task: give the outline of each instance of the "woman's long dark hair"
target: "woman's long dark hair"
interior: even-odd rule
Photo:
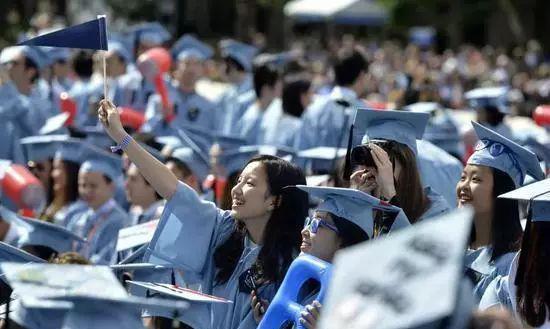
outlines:
[[[66,172],[66,181],[65,194],[64,198],[67,205],[68,204],[74,202],[79,198],[78,189],[78,174],[80,166],[79,164],[71,161],[64,160],[63,162],[64,168]]]
[[[252,268],[256,279],[260,281],[266,281],[278,283],[282,281],[291,262],[298,253],[301,239],[301,231],[308,213],[308,197],[306,193],[295,188],[289,189],[284,187],[306,184],[305,176],[299,167],[275,156],[261,155],[253,158],[247,163],[260,162],[266,171],[270,195],[277,198],[277,206],[273,211],[265,227],[263,237],[263,245],[256,261]],[[230,278],[244,249],[244,240],[247,230],[242,222],[236,220],[234,233],[221,245],[214,251],[214,259],[218,272],[216,276],[216,284],[223,284]]]
[[[527,323],[530,327],[539,327],[543,325],[545,321],[550,320],[550,282],[548,279],[550,276],[550,222],[533,222],[528,224],[529,239],[520,253],[519,260],[519,267],[524,269],[523,273],[518,273],[517,284],[517,309],[519,314]]]
[[[491,241],[492,251],[491,260],[495,260],[499,257],[507,253],[519,250],[522,236],[522,229],[519,214],[519,209],[517,200],[501,199],[498,196],[516,189],[514,182],[509,175],[497,169],[492,168],[493,178],[493,191],[492,195],[494,200],[493,213],[491,224]]]
[[[338,236],[340,239],[340,247],[341,249],[349,247],[360,243],[369,240],[368,234],[361,228],[356,224],[342,217],[340,217],[330,214],[330,215],[333,220],[335,225],[339,232]]]
[[[422,215],[427,211],[430,205],[430,201],[427,197],[422,185],[419,170],[417,166],[416,157],[412,150],[404,144],[394,141],[389,141],[381,143],[374,142],[386,151],[394,167],[396,160],[400,163],[402,168],[398,178],[395,182],[396,195],[399,201],[399,206],[404,212],[411,223],[417,222]],[[355,148],[352,153],[351,162],[351,168],[353,171],[356,166],[361,165],[369,167],[376,167],[370,153],[370,149],[368,145],[362,145]],[[358,152],[354,151],[359,148],[364,148]]]

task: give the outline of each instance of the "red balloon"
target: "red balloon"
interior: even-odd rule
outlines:
[[[550,126],[550,105],[541,105],[537,107],[533,113],[533,118],[537,125],[544,127],[546,126]]]

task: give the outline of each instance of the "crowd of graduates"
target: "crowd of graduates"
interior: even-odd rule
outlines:
[[[348,34],[321,47],[320,41],[303,37],[284,52],[271,52],[259,45],[224,38],[214,45],[192,35],[172,36],[159,23],[146,23],[108,34],[108,51],[22,46],[5,47],[0,54],[0,157],[5,177],[14,166],[25,166],[39,186],[16,198],[3,183],[0,211],[0,291],[5,327],[24,328],[272,328],[270,306],[295,258],[309,255],[329,266],[343,249],[372,242],[456,214],[455,208],[472,208],[473,220],[459,279],[439,289],[452,291],[457,285],[473,299],[470,304],[459,303],[441,318],[466,309],[459,324],[449,321],[431,325],[445,328],[550,327],[549,251],[550,181],[545,180],[550,157],[548,134],[550,94],[550,64],[536,40],[508,51],[488,46],[481,48],[467,45],[440,53],[422,45],[364,41]],[[321,328],[319,321],[325,310],[319,286],[308,281],[296,294],[303,311],[295,323],[280,323],[275,327]],[[181,286],[210,295],[207,302],[183,296],[188,305],[178,304],[165,290],[177,294]],[[171,67],[151,78],[151,64],[154,51],[163,51],[170,56]],[[354,269],[360,273],[375,267],[378,259],[366,259]],[[384,328],[429,327],[425,323]],[[111,270],[120,282],[108,280]],[[530,119],[537,111],[542,119]],[[427,280],[425,290],[434,289]]]

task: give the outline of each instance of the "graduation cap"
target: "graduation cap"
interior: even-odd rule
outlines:
[[[70,59],[72,55],[72,51],[66,48],[48,47],[43,48],[49,59],[50,63],[50,65],[60,61],[68,62]]]
[[[129,296],[107,267],[92,266],[56,265],[47,265],[33,266],[34,264],[20,266],[16,264],[7,263],[0,266],[6,272],[6,277],[24,304],[27,298],[37,298],[58,301],[67,301],[73,303],[73,307],[65,314],[64,328],[143,328],[140,313],[141,308],[151,307],[182,311],[189,305],[184,302],[177,302],[169,300],[149,299],[138,298]]]
[[[0,241],[0,263],[8,262],[15,263],[45,263],[46,261],[27,252],[23,250],[10,245]]]
[[[61,226],[41,220],[27,217],[21,216],[4,207],[0,206],[0,216],[11,224],[21,228],[20,231],[20,235],[16,243],[18,247],[22,248],[26,246],[45,246],[54,250],[58,253],[62,253],[72,251],[74,242],[84,243],[86,241],[77,235]]]
[[[49,59],[47,54],[42,50],[36,47],[26,46],[13,46],[4,48],[0,54],[0,64],[6,64],[13,61],[17,60],[20,56],[24,56],[35,64],[39,70],[49,65]]]
[[[27,161],[41,162],[46,160],[53,159],[56,152],[61,143],[67,139],[67,136],[63,135],[49,135],[47,136],[33,136],[27,137],[20,139],[20,143],[24,150]]]
[[[390,212],[399,213],[395,221],[392,226],[392,229],[399,229],[411,225],[401,209],[390,204],[384,202],[368,194],[358,190],[346,188],[311,186],[297,185],[296,187],[306,192],[311,196],[322,200],[320,204],[316,207],[316,211],[324,211],[339,217],[344,218],[355,224],[368,234],[369,238],[373,238],[374,234],[374,228],[373,209],[376,209]]]
[[[130,51],[127,46],[123,43],[115,40],[109,40],[108,44],[109,52],[111,52],[116,54],[127,64],[131,63],[133,57]]]
[[[475,148],[475,151],[468,160],[467,164],[486,166],[500,170],[508,174],[512,178],[517,188],[523,184],[527,174],[537,180],[544,179],[544,174],[541,168],[537,157],[534,153],[497,133],[473,121],[472,124],[479,140]]]
[[[233,150],[225,151],[221,154],[219,161],[225,169],[227,174],[230,175],[236,172],[241,171],[248,161],[253,157],[257,155],[270,155],[283,158],[288,157],[291,159],[294,154],[294,150],[283,147],[277,147],[269,145],[246,145]]]
[[[122,161],[120,157],[104,151],[102,150],[96,149],[88,154],[88,157],[85,162],[83,162],[80,168],[79,173],[90,172],[98,172],[104,175],[114,181],[122,175]]]
[[[73,138],[66,136],[63,138],[58,138],[60,139],[55,141],[58,142],[58,148],[55,153],[53,157],[66,161],[70,161],[79,164],[83,163],[89,156],[91,154],[95,152],[101,152],[101,149],[94,146],[81,139]]]
[[[504,114],[508,114],[510,110],[508,103],[508,93],[510,89],[509,87],[485,87],[471,90],[465,93],[464,96],[468,102],[470,107],[476,109],[485,107],[490,106],[496,107],[500,112]]]
[[[84,141],[98,148],[106,149],[113,145],[113,141],[108,135],[102,126],[88,126],[84,127],[78,131],[83,134]]]
[[[392,234],[383,239],[377,239],[340,251],[335,257],[331,282],[319,325],[320,329],[350,327],[372,321],[375,327],[384,329],[419,328],[467,328],[474,304],[471,288],[463,277],[464,251],[468,242],[472,224],[473,210],[466,208],[454,211],[434,220],[423,222]],[[357,271],[357,265],[366,263],[370,264],[368,271]]]
[[[213,49],[209,46],[191,35],[186,34],[179,38],[176,42],[172,47],[171,52],[173,57],[179,61],[188,58],[194,58],[203,61],[208,59],[212,57],[214,53]]]
[[[133,34],[135,40],[138,43],[145,43],[151,46],[158,46],[163,44],[171,39],[171,34],[158,22],[146,22],[132,27],[129,32]]]
[[[5,304],[5,310],[9,309],[9,319],[14,322],[27,329],[60,329],[63,325],[64,317],[67,311],[73,307],[72,302],[44,300],[35,298],[25,298],[24,300],[17,297],[13,300]]]
[[[550,179],[545,179],[517,189],[498,196],[498,198],[524,201],[528,201],[528,207],[527,221],[522,240],[522,250],[528,250],[527,246],[530,241],[531,226],[533,222],[550,222]],[[520,258],[516,275],[515,283],[518,284],[522,279],[525,269],[525,262],[521,262]]]
[[[353,125],[353,134],[352,145],[354,146],[367,143],[371,140],[378,140],[378,139],[395,141],[407,145],[417,155],[416,139],[422,139],[430,115],[426,113],[388,110],[357,109]]]
[[[67,132],[65,125],[70,118],[70,114],[67,112],[62,112],[46,119],[45,124],[40,128],[39,133],[40,135],[59,134],[63,134]]]
[[[239,64],[247,71],[252,71],[252,64],[254,56],[258,53],[258,49],[256,47],[231,39],[225,39],[220,41],[219,46],[222,56],[225,57],[231,58]]]
[[[200,181],[201,182],[205,180],[208,175],[210,171],[209,162],[204,159],[206,158],[196,151],[189,147],[180,147],[175,149],[172,153],[167,159],[167,161],[174,159],[183,163],[187,165]]]
[[[132,253],[118,263],[118,265],[121,265],[135,263],[143,261],[143,257],[147,248],[147,244],[144,244]]]

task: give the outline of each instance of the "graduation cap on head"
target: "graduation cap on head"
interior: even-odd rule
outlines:
[[[311,186],[297,185],[296,187],[306,192],[311,196],[322,200],[320,204],[316,207],[316,211],[324,211],[347,220],[357,225],[368,235],[370,239],[374,237],[374,227],[373,210],[376,209],[390,212],[399,213],[391,228],[395,230],[411,225],[401,209],[384,202],[370,195],[358,190],[346,188]]]
[[[245,71],[252,71],[252,64],[254,56],[258,53],[258,49],[256,47],[231,39],[225,39],[220,41],[219,46],[222,56],[225,57],[231,58],[244,68]]]
[[[87,126],[89,127],[84,127],[78,131],[83,134],[84,141],[98,148],[103,149],[107,149],[113,145],[113,141],[108,135],[102,126]]]
[[[48,47],[43,48],[43,49],[47,55],[49,60],[50,65],[60,61],[67,62],[71,59],[72,55],[72,51],[70,49],[64,48]]]
[[[276,147],[269,145],[247,145],[231,150],[222,152],[219,160],[221,164],[225,169],[228,175],[241,171],[250,159],[257,155],[270,155],[282,158],[287,157],[291,158],[294,154],[294,151],[288,148],[280,147]]]
[[[500,112],[504,114],[508,114],[510,110],[508,103],[508,93],[510,89],[509,87],[485,87],[471,90],[465,93],[464,96],[468,102],[470,107],[475,109],[482,108],[489,106],[496,107]]]
[[[347,327],[362,324],[369,320],[374,321],[376,328],[390,329],[419,328],[442,328],[465,329],[468,324],[474,304],[470,283],[463,277],[464,251],[469,239],[471,228],[473,211],[467,207],[452,212],[434,220],[419,223],[406,229],[395,232],[383,239],[378,239],[347,248],[337,254],[333,263],[333,274],[319,325],[320,329]],[[372,264],[367,271],[357,271],[357,265],[366,263]]]
[[[430,115],[426,113],[411,112],[390,110],[383,110],[385,111],[366,109],[357,109],[353,125],[353,136],[352,145],[354,146],[367,143],[372,140],[389,140],[398,142],[407,146],[417,155],[416,139],[422,139]]]
[[[132,62],[133,57],[130,51],[127,46],[123,43],[119,41],[115,40],[109,40],[108,44],[109,52],[115,53],[116,54],[123,60],[125,64],[128,64]]]
[[[120,157],[111,153],[106,152],[102,150],[97,149],[93,149],[93,151],[88,153],[88,157],[85,162],[83,162],[80,168],[79,173],[90,172],[98,172],[104,175],[113,181],[116,181],[118,177],[122,176],[122,161]]]
[[[171,36],[169,32],[158,22],[146,22],[132,27],[130,30],[134,37],[134,40],[138,43],[145,43],[151,46],[158,46],[170,40]]]
[[[45,263],[46,261],[23,250],[0,241],[0,263],[10,262],[13,263],[21,263],[25,264],[34,263]],[[0,267],[0,280],[7,282],[5,275]]]
[[[60,138],[58,148],[55,153],[53,157],[66,161],[70,161],[75,163],[80,164],[85,161],[91,153],[102,151],[100,149],[92,145],[81,139],[73,138],[66,136],[64,138]]]
[[[167,161],[174,159],[183,163],[189,167],[193,173],[202,183],[206,178],[210,171],[209,162],[205,161],[205,157],[198,153],[190,147],[180,147],[175,149],[172,153],[167,159]]]
[[[67,112],[62,112],[46,119],[45,124],[40,128],[39,133],[40,135],[59,134],[64,134],[67,132],[67,128],[65,126],[71,115]]]
[[[545,179],[517,189],[498,196],[498,198],[525,201],[529,202],[528,207],[527,221],[522,240],[522,246],[521,250],[527,250],[528,243],[530,243],[530,238],[531,226],[533,222],[550,222],[550,179]],[[526,265],[524,261],[522,262],[520,257],[515,281],[515,285],[522,281]]]
[[[53,159],[56,152],[61,142],[66,140],[68,136],[62,135],[50,135],[46,136],[34,136],[26,137],[19,140],[24,150],[27,161],[41,162],[46,160]]]
[[[471,122],[474,128],[479,141],[475,148],[475,151],[468,160],[467,164],[486,166],[500,170],[508,174],[512,179],[517,187],[521,186],[524,182],[526,175],[529,175],[535,179],[539,180],[544,178],[544,174],[541,168],[537,157],[534,153],[497,133],[475,122]]]
[[[179,61],[188,58],[194,58],[203,61],[209,59],[213,56],[214,52],[212,48],[208,45],[202,42],[193,36],[188,34],[186,34],[179,38],[176,42],[172,47],[171,52],[173,57]]]
[[[6,64],[15,60],[21,56],[23,56],[34,63],[39,70],[40,70],[50,64],[48,56],[44,51],[36,47],[24,46],[13,46],[4,48],[0,54],[0,64]]]
[[[21,228],[21,234],[16,243],[18,247],[22,248],[26,246],[45,246],[50,248],[58,253],[62,253],[72,251],[74,242],[84,243],[85,240],[61,226],[37,219],[21,216],[0,205],[0,214],[4,220],[8,221],[11,225],[15,225]]]

